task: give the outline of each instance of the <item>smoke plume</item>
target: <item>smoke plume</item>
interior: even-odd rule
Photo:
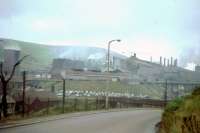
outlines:
[[[189,64],[194,63],[192,64],[200,65],[200,45],[193,45],[195,46],[191,46],[183,50],[180,56],[180,60],[181,66],[185,67]]]

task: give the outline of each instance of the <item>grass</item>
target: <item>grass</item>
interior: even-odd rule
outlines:
[[[99,103],[97,108],[97,103],[96,98],[89,98],[91,99],[85,98],[67,98],[66,101],[64,111],[66,113],[78,112],[85,111],[97,110],[98,108],[98,110],[105,109],[102,107],[104,107],[102,103],[101,104]],[[43,109],[36,112],[34,112],[30,115],[33,117],[38,117],[48,115],[55,115],[62,114],[63,108],[62,107],[62,103],[58,104],[58,105],[47,108],[47,107]]]
[[[199,133],[200,129],[200,88],[196,88],[192,94],[188,96],[180,98],[178,98],[168,104],[163,114],[162,119],[161,129],[161,133]]]
[[[27,60],[25,60],[22,64],[22,69],[26,69],[28,71],[38,70],[48,68],[51,64],[54,57],[54,55],[50,53],[49,47],[48,47],[41,45],[36,46],[38,47],[31,45],[21,44],[21,48],[25,50],[22,50],[21,52],[21,56],[28,55],[30,55]]]
[[[6,47],[15,48],[20,49],[21,53],[20,57],[21,56],[22,57],[26,55],[30,55],[26,60],[25,59],[21,65],[21,68],[26,70],[29,71],[39,70],[43,70],[50,66],[52,62],[53,58],[55,58],[55,57],[54,53],[50,49],[51,47],[44,45],[38,45],[40,44],[26,42],[13,40],[9,39],[3,39],[4,44],[6,44]],[[3,56],[3,50],[0,46],[0,60]]]
[[[184,102],[184,98],[183,97],[179,97],[174,100],[172,101],[174,102],[171,102],[166,106],[165,111],[168,112],[172,112],[176,111],[182,106]]]
[[[142,96],[146,95],[154,99],[162,99],[164,93],[164,89],[162,86],[156,85],[145,85],[137,84],[131,85],[127,83],[121,82],[110,82],[108,91],[110,92],[119,93],[128,93],[136,95],[134,96],[144,95]],[[107,85],[106,81],[85,81],[67,80],[66,83],[66,90],[86,91],[102,92],[107,91]],[[51,81],[46,81],[48,82],[43,81],[39,81],[39,86],[41,86],[41,88],[50,89],[52,84],[56,83],[55,82]],[[63,85],[62,81],[61,81],[55,85],[55,90],[59,90],[62,91]]]

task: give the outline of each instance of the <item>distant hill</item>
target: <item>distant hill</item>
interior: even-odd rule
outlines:
[[[2,61],[3,57],[3,48],[7,48],[20,50],[21,52],[21,56],[28,55],[30,55],[28,59],[25,60],[22,64],[22,69],[35,71],[33,70],[49,70],[51,66],[52,62],[54,58],[66,58],[74,60],[80,60],[85,61],[89,59],[92,60],[98,60],[105,61],[106,57],[107,50],[102,48],[93,47],[75,46],[53,46],[45,45],[34,43],[27,42],[14,40],[8,39],[4,39],[0,38],[0,58]],[[120,54],[113,52],[112,53],[112,54],[120,58],[126,58],[126,57]]]

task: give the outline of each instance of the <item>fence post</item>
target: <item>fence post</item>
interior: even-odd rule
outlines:
[[[74,101],[74,111],[78,110],[77,109],[77,98],[75,98]]]
[[[129,106],[130,102],[130,100],[128,96],[128,102],[127,100],[128,104],[127,108],[129,108],[130,104]]]
[[[85,109],[87,112],[88,108],[88,100],[89,99],[85,98]]]
[[[28,104],[27,108],[28,106],[27,112],[27,116],[29,116],[30,110],[30,97],[28,97],[28,102],[27,106]]]
[[[98,97],[96,97],[96,110],[98,110]]]
[[[23,101],[22,105],[23,103],[22,108],[22,115],[24,118],[25,114],[25,96],[26,82],[26,73],[27,72],[23,71],[23,95],[22,93]]]
[[[63,96],[62,109],[63,114],[65,111],[65,79],[63,79]]]
[[[47,116],[49,113],[49,106],[50,102],[48,97],[47,106]]]

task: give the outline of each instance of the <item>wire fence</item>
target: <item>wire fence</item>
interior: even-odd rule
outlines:
[[[149,82],[131,83],[119,81],[114,81],[110,82],[108,87],[107,81],[101,80],[86,80],[58,79],[35,77],[34,78],[29,75],[26,75],[13,78],[9,85],[8,94],[15,100],[11,101],[8,101],[9,107],[9,112],[11,115],[34,116],[38,116],[56,114],[64,113],[81,111],[98,110],[106,109],[106,96],[108,96],[109,102],[108,101],[109,108],[120,108],[143,107],[164,107],[167,102],[175,98],[187,95],[191,93],[195,87],[199,87],[200,83],[196,82],[177,82],[171,81]]]

